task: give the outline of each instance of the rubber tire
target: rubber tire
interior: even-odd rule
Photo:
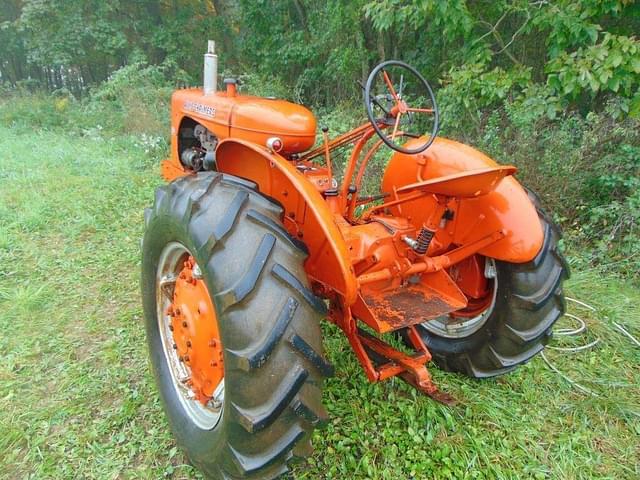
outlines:
[[[568,264],[557,247],[562,234],[559,228],[542,209],[540,201],[535,193],[527,191],[530,199],[535,206],[544,231],[544,243],[538,255],[529,263],[519,264],[496,261],[498,291],[493,311],[482,328],[468,337],[453,339],[438,336],[419,326],[418,330],[423,340],[431,352],[435,363],[444,370],[461,373],[476,378],[487,378],[507,373],[529,360],[544,349],[552,334],[552,326],[565,312],[565,301],[562,289],[563,281],[570,276]]]
[[[169,423],[177,442],[193,464],[209,478],[274,478],[287,471],[287,463],[295,456],[302,457],[311,453],[310,437],[313,428],[326,420],[327,414],[321,403],[323,379],[334,371],[323,356],[319,321],[326,313],[326,305],[309,291],[303,265],[307,252],[285,232],[280,221],[282,209],[257,192],[254,183],[215,172],[204,172],[183,177],[157,189],[153,208],[145,211],[146,230],[142,246],[142,293],[148,345],[152,368]],[[204,279],[215,306],[224,349],[225,393],[222,416],[218,424],[210,431],[199,429],[185,414],[173,385],[164,354],[156,314],[156,272],[160,255],[166,245],[174,240],[182,243],[193,255],[203,271]]]

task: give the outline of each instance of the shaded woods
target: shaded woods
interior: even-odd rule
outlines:
[[[609,93],[637,100],[640,55],[638,40],[631,35],[640,30],[640,6],[630,0],[542,1],[503,1],[367,0],[318,2],[306,0],[263,1],[245,0],[100,1],[96,0],[4,0],[0,16],[0,79],[13,85],[26,82],[53,90],[65,87],[75,94],[106,79],[117,69],[137,61],[156,65],[171,61],[197,81],[205,38],[217,39],[224,68],[238,72],[251,72],[277,79],[308,103],[330,103],[352,97],[359,90],[353,79],[364,79],[372,66],[382,59],[397,58],[410,62],[444,85],[468,88],[481,106],[526,91],[536,84],[547,89],[547,93],[588,109],[596,97]]]

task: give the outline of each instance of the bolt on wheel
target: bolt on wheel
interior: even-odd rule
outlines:
[[[213,429],[219,421],[222,414],[224,394],[224,371],[223,352],[216,312],[203,279],[201,270],[186,247],[178,242],[170,242],[164,249],[160,257],[156,276],[157,288],[157,317],[164,353],[178,397],[188,416],[198,427],[204,430]]]

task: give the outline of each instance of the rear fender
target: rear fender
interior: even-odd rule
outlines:
[[[491,193],[472,199],[462,199],[450,202],[449,208],[454,211],[454,220],[447,223],[446,227],[436,235],[436,240],[440,239],[442,244],[452,243],[458,245],[470,243],[502,229],[506,237],[478,252],[489,257],[513,263],[522,263],[530,261],[538,254],[543,242],[543,229],[534,205],[530,201],[525,190],[514,177],[505,177]],[[496,162],[479,151],[458,142],[438,137],[431,146],[423,154],[411,155],[394,153],[383,176],[382,191],[391,194],[395,188],[415,182],[471,170],[497,166]],[[421,227],[435,202],[429,197],[402,204],[394,213],[408,217],[417,228]],[[407,143],[406,147],[411,148],[410,143],[419,143],[425,140],[415,139]]]
[[[289,234],[305,243],[309,251],[309,256],[305,263],[305,269],[310,279],[320,283],[342,295],[348,305],[356,301],[357,287],[355,275],[344,239],[335,222],[334,215],[328,207],[324,199],[310,181],[283,157],[251,142],[235,139],[227,139],[220,142],[216,151],[216,162],[218,171],[251,180],[257,184],[261,193],[278,201],[284,208],[284,225]]]

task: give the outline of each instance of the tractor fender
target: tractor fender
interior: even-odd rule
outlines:
[[[247,179],[257,184],[259,192],[278,202],[284,208],[283,223],[285,228],[292,237],[303,242],[309,251],[309,255],[305,262],[305,269],[310,279],[342,295],[347,305],[355,303],[357,292],[357,283],[345,241],[336,223],[336,218],[321,195],[311,182],[289,161],[276,153],[252,142],[236,139],[225,139],[220,142],[216,150],[216,162],[218,171]]]
[[[526,191],[514,177],[509,176],[503,179],[492,192],[478,197],[460,199],[449,204],[449,208],[454,211],[453,221],[447,223],[441,235],[446,237],[454,244],[461,245],[478,240],[499,230],[507,235],[502,239],[478,252],[482,255],[512,263],[524,263],[532,260],[541,249],[543,242],[543,230],[535,207],[530,200]],[[476,169],[499,166],[494,160],[474,148],[455,141],[438,137],[425,152],[415,155],[396,153],[392,156],[383,176],[382,192],[393,194],[394,189],[415,182]],[[401,205],[394,213],[408,217],[417,229],[422,226],[435,200],[431,198],[422,198]],[[412,143],[420,144],[425,139],[414,139],[407,142],[406,147],[410,149]]]

